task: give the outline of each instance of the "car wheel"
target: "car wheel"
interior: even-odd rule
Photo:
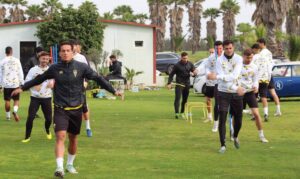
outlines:
[[[172,71],[174,67],[174,65],[169,65],[167,68],[166,74],[167,72],[168,76]]]
[[[205,94],[206,92],[206,85],[205,83],[202,87],[202,94]]]

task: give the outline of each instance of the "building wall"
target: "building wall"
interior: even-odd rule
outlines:
[[[37,23],[32,23],[34,24],[28,24],[16,25],[6,26],[0,27],[0,38],[1,36],[0,43],[0,59],[2,60],[5,56],[5,48],[10,45],[13,49],[13,56],[20,59],[20,42],[23,41],[36,41],[38,45],[39,40],[34,34],[36,33],[36,29]]]
[[[113,49],[118,49],[123,53],[123,57],[119,59],[123,65],[122,72],[124,75],[126,71],[125,66],[136,71],[143,71],[144,73],[138,76],[134,77],[134,83],[143,83],[147,85],[153,85],[153,29],[148,27],[142,27],[126,25],[113,24],[109,24],[106,28],[104,32],[104,41],[103,50],[111,53]],[[143,41],[143,47],[135,47],[135,41]]]

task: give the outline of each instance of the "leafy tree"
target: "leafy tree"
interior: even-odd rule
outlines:
[[[223,0],[221,3],[220,9],[222,10],[223,16],[223,40],[229,40],[235,37],[235,27],[236,26],[235,21],[235,17],[240,11],[240,7],[237,1],[235,0]]]
[[[110,12],[106,12],[106,14],[105,12],[101,18],[104,19],[109,20],[113,20],[114,18],[114,14]]]
[[[39,5],[32,5],[28,6],[25,12],[28,16],[28,20],[39,20],[43,18],[45,14],[44,11],[43,7],[42,7]]]
[[[126,78],[129,83],[129,89],[133,84],[133,79],[134,77],[144,73],[143,71],[135,71],[134,69],[130,69],[127,67],[125,67],[126,72],[125,74]]]
[[[203,13],[203,17],[206,18],[210,18],[208,22],[207,20],[207,27],[206,25],[207,31],[207,38],[212,37],[214,42],[217,38],[216,31],[216,24],[215,19],[220,16],[221,11],[219,9],[215,8],[208,8],[210,9],[206,9]]]
[[[293,61],[299,60],[300,56],[300,36],[295,35],[291,35],[289,38],[289,48],[288,55],[290,60]]]
[[[102,49],[103,30],[105,26],[100,22],[98,21],[99,15],[96,7],[93,3],[89,2],[85,2],[78,8],[80,9],[75,9],[71,6],[68,7],[61,10],[61,13],[57,13],[53,14],[53,18],[38,25],[38,27],[36,35],[41,41],[42,46],[46,48],[58,43],[64,40],[72,39],[76,39],[80,40],[84,51],[88,51],[88,49],[94,48],[101,51]]]
[[[48,18],[50,18],[55,14],[60,12],[60,11],[63,7],[62,3],[60,2],[58,1],[60,0],[44,0],[43,4],[42,2],[42,6],[45,10],[45,13]]]

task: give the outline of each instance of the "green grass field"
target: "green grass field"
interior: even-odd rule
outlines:
[[[224,178],[300,178],[300,143],[299,100],[289,100],[281,103],[283,116],[279,118],[271,117],[269,122],[264,124],[265,135],[271,143],[263,144],[258,140],[258,134],[254,122],[250,121],[250,116],[244,116],[243,125],[240,134],[241,148],[237,151],[231,142],[227,141],[227,150],[225,154],[218,154],[219,140],[218,134],[211,132],[212,124],[203,123],[200,112],[193,114],[193,125],[183,120],[175,120],[173,112],[173,91],[159,90],[157,91],[145,91],[137,93],[126,92],[126,97],[125,101],[116,100],[88,99],[91,112],[91,124],[93,131],[93,138],[86,138],[85,127],[83,123],[82,134],[79,138],[79,147],[75,165],[79,171],[78,175],[66,174],[66,178],[86,178],[90,179],[103,178]],[[43,128],[44,118],[35,120],[30,143],[20,143],[24,136],[27,108],[29,101],[29,93],[24,93],[21,97],[20,115],[22,118],[21,122],[6,121],[3,106],[0,115],[0,178],[5,179],[9,178],[28,179],[52,178],[56,166],[54,154],[54,140],[47,140]],[[204,101],[203,97],[191,93],[189,101]],[[270,103],[270,114],[273,114],[275,109],[274,104]]]

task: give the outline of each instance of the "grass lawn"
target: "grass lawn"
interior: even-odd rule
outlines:
[[[258,140],[258,134],[254,122],[250,121],[250,116],[245,116],[240,134],[241,148],[237,151],[231,142],[227,141],[227,150],[225,154],[218,154],[219,144],[218,134],[211,132],[212,124],[203,123],[200,112],[193,115],[193,125],[183,120],[174,120],[173,103],[174,91],[160,90],[157,91],[145,91],[137,93],[127,92],[125,101],[116,100],[88,99],[91,112],[91,124],[93,131],[93,138],[86,138],[85,127],[83,123],[82,134],[79,138],[79,147],[75,165],[79,171],[78,175],[66,174],[66,178],[86,178],[90,179],[103,178],[224,178],[300,178],[300,142],[299,101],[295,100],[284,101],[281,103],[283,114],[280,118],[270,117],[270,122],[264,124],[265,135],[271,143],[263,144]],[[27,108],[29,101],[29,93],[23,93],[21,97],[20,115],[22,119],[19,123],[5,120],[5,113],[3,107],[0,116],[0,139],[2,143],[0,147],[0,178],[36,179],[45,178],[52,178],[56,166],[54,154],[54,140],[47,140],[43,127],[43,118],[35,119],[31,142],[24,144],[20,142],[24,136]],[[191,93],[189,101],[204,101],[203,97]],[[270,103],[270,114],[274,113],[275,108],[274,103]]]

